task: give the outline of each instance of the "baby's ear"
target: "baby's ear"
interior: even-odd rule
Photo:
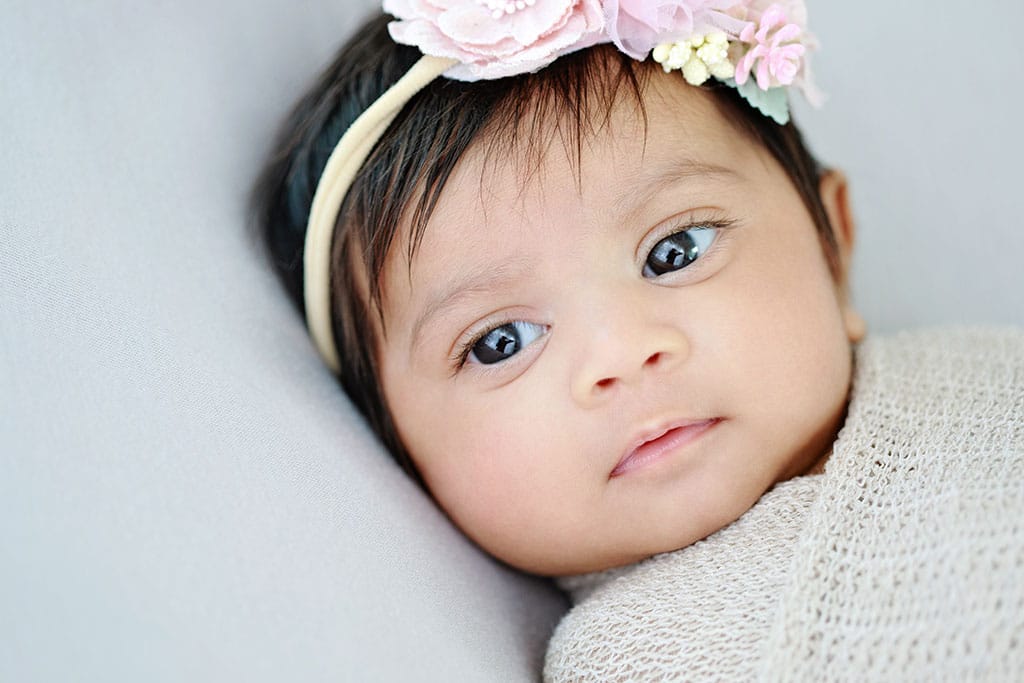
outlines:
[[[848,275],[855,238],[855,225],[849,198],[848,184],[845,176],[841,171],[834,169],[828,169],[821,174],[819,182],[819,193],[828,217],[837,244],[841,279],[845,282]]]
[[[851,342],[861,341],[866,331],[866,325],[862,317],[853,307],[849,291],[849,277],[856,234],[856,228],[851,206],[848,185],[845,175],[839,170],[829,169],[822,174],[819,181],[819,192],[834,235],[838,251],[837,256],[838,271],[837,282],[847,335]]]

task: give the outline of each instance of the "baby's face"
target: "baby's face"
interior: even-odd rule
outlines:
[[[645,95],[650,124],[646,137],[634,103],[625,98],[615,109],[608,128],[584,142],[581,186],[557,136],[538,173],[522,182],[521,166],[472,148],[448,182],[411,267],[404,258],[406,243],[395,246],[384,277],[386,337],[380,345],[381,381],[398,430],[434,497],[455,523],[486,550],[516,567],[543,574],[579,573],[623,564],[691,544],[741,516],[774,483],[799,474],[828,452],[842,418],[851,374],[851,355],[842,292],[830,272],[811,218],[781,167],[762,149],[727,123],[708,95],[675,77],[657,75]]]

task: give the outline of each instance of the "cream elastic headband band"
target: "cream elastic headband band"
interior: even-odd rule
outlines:
[[[374,146],[403,107],[415,94],[455,64],[454,60],[424,55],[403,77],[356,119],[339,141],[328,160],[315,192],[308,221],[304,247],[304,293],[307,323],[317,349],[328,366],[337,374],[341,367],[331,322],[330,276],[332,238],[341,205],[353,180]]]
[[[797,86],[814,105],[819,98],[811,82],[805,54],[816,43],[806,31],[806,10],[800,0],[659,0],[656,8],[645,0],[450,0],[441,4],[425,0],[383,0],[383,10],[397,19],[387,27],[396,43],[415,46],[425,55],[402,78],[360,116],[344,134],[330,156],[314,194],[304,246],[304,292],[307,323],[319,353],[336,374],[341,368],[331,321],[330,273],[333,233],[342,202],[357,173],[394,118],[417,92],[441,75],[461,81],[488,80],[535,72],[563,55],[602,43],[611,43],[635,60],[651,57],[667,71],[680,71],[687,82],[699,86],[712,77],[736,89],[751,105],[783,125],[789,120],[788,87]]]

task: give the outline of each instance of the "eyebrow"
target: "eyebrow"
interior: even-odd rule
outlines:
[[[718,180],[731,178],[738,179],[744,177],[734,169],[719,165],[695,160],[687,157],[671,159],[667,162],[645,167],[636,177],[636,182],[642,189],[638,192],[625,193],[616,200],[616,209],[621,213],[634,210],[647,204],[658,194],[679,181],[692,178]]]
[[[496,266],[490,264],[482,265],[476,270],[430,298],[412,325],[411,350],[417,348],[419,339],[424,329],[431,320],[449,311],[467,298],[489,294],[527,278],[530,270],[528,260],[521,258],[501,263]],[[625,210],[633,210],[646,204],[656,195],[675,183],[688,178],[740,178],[740,174],[733,169],[684,157],[646,168],[638,175],[637,180],[644,189],[639,192],[624,194],[615,201],[616,209],[620,214]]]
[[[489,264],[480,264],[476,269],[447,288],[440,291],[429,299],[412,326],[412,350],[418,346],[417,341],[429,321],[449,311],[467,298],[493,293],[512,284],[523,281],[529,277],[530,268],[527,258],[515,258],[497,265]]]

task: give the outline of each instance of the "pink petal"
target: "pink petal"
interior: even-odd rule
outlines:
[[[455,9],[465,4],[465,0],[418,0],[419,3],[430,8],[430,10],[433,14],[438,15],[443,12]]]
[[[610,5],[616,5],[616,14],[621,13],[628,15],[632,19],[648,27],[648,28],[656,30],[660,24],[660,13],[661,7],[657,4],[653,2],[647,2],[632,0],[622,0],[622,2],[605,2],[605,6],[606,10],[611,10]]]
[[[417,46],[426,54],[457,59],[463,61],[475,59],[475,55],[461,48],[446,37],[430,22],[419,20],[421,21],[404,21],[392,22],[388,25],[389,33],[397,43]]]
[[[509,35],[508,27],[499,20],[494,20],[489,10],[484,5],[470,4],[464,4],[458,7],[443,12],[437,19],[437,26],[443,34],[453,41],[460,44],[487,45],[498,43]]]
[[[750,22],[738,19],[722,12],[716,11],[710,11],[705,16],[706,25],[701,28],[707,31],[723,31],[730,39],[740,39],[742,34],[749,28],[752,35],[756,26]]]
[[[537,0],[535,6],[519,11],[507,18],[512,19],[511,26],[511,35],[519,42],[524,45],[531,45],[543,36],[552,32],[562,29],[574,12],[576,3],[571,0]]]
[[[411,3],[406,0],[384,0],[382,6],[385,13],[398,18],[407,18],[411,15],[412,9]]]
[[[790,23],[784,26],[777,31],[773,38],[773,44],[777,45],[795,40],[801,32],[801,28],[795,24]]]
[[[792,82],[798,70],[796,63],[788,60],[783,60],[774,70],[774,75],[781,85],[790,85]]]
[[[747,81],[752,67],[756,58],[753,49],[744,55],[737,65],[734,78],[738,85],[742,85]]]
[[[755,36],[758,43],[766,43],[768,34],[770,27],[767,23],[762,22],[760,27]]]
[[[646,25],[627,14],[620,14],[614,22],[609,22],[608,32],[611,39],[620,50],[636,60],[642,60],[657,42],[657,34]]]
[[[786,17],[783,8],[777,4],[772,4],[762,13],[760,21],[761,26],[770,28],[784,22]]]
[[[763,90],[768,90],[771,86],[768,68],[768,59],[762,59],[758,65],[756,77],[758,87]]]
[[[603,3],[608,36],[620,49],[635,59],[643,60],[655,45],[662,42],[671,42],[691,37],[693,30],[693,7],[701,4],[705,0],[692,0],[681,2],[677,0],[662,0],[656,3],[645,0],[607,0]]]

